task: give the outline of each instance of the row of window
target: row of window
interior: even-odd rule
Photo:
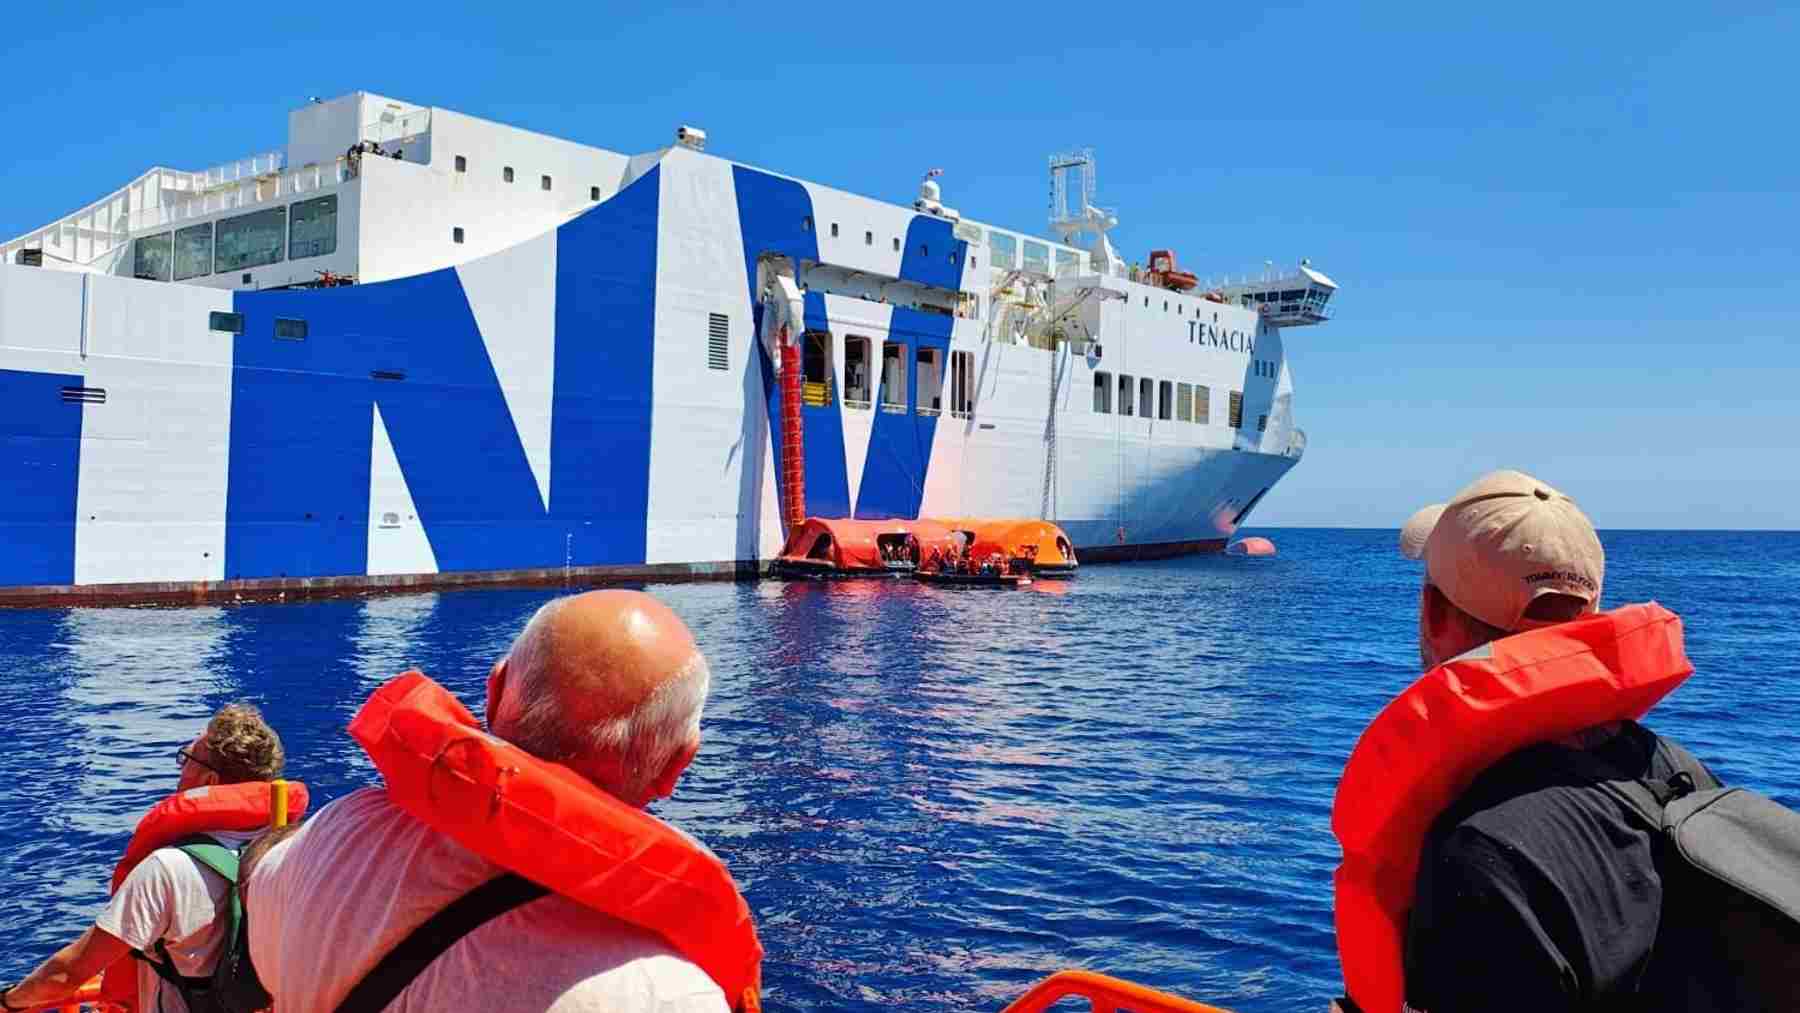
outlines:
[[[1148,378],[1136,378],[1125,373],[1117,376],[1117,414],[1206,424],[1210,423],[1211,393],[1209,386]],[[1108,415],[1114,412],[1114,377],[1110,372],[1099,371],[1094,374],[1093,411]],[[1228,422],[1231,428],[1242,428],[1242,391],[1233,390],[1228,393]],[[1267,423],[1264,415],[1259,429]]]
[[[1172,302],[1165,298],[1162,302],[1162,311],[1167,312],[1173,307],[1178,316],[1184,316],[1187,305],[1181,299],[1177,299]],[[1195,311],[1195,318],[1198,319],[1202,313],[1202,305],[1218,305],[1207,300],[1196,300]],[[1145,295],[1142,303],[1145,308],[1151,308],[1151,298]],[[1215,309],[1212,313],[1212,322],[1217,323],[1220,316]]]
[[[1021,241],[1015,236],[990,230],[987,234],[991,267],[1008,271],[1022,266],[1024,271],[1047,275],[1051,275],[1052,249],[1048,244],[1028,239],[1022,241],[1023,258],[1019,256]],[[1055,274],[1061,274],[1070,271],[1078,271],[1082,269],[1083,254],[1079,251],[1060,248],[1054,249]]]
[[[299,259],[334,254],[337,243],[337,194],[329,195],[149,236],[138,237],[133,244],[133,276],[143,280],[180,281],[212,274],[222,274],[290,259]]]
[[[1018,268],[1022,262],[1019,256],[1020,242],[1015,236],[989,231],[987,235],[990,251],[990,267],[1008,270]],[[1051,275],[1052,248],[1047,244],[1031,240],[1023,240],[1023,270],[1046,275]],[[1057,274],[1081,270],[1083,254],[1079,251],[1056,248],[1054,254]],[[832,221],[829,225],[829,236],[834,239],[840,238],[840,224]],[[864,246],[874,246],[874,233],[870,230],[864,230]],[[802,230],[811,231],[814,226],[812,216],[802,218]],[[903,246],[900,237],[891,237],[892,251],[899,252]],[[979,268],[979,257],[971,254],[969,262],[970,269]],[[920,255],[929,256],[928,246],[921,244]],[[949,254],[951,262],[956,263],[956,253]],[[978,231],[975,236],[978,246],[980,237]]]
[[[468,169],[468,161],[466,156],[457,154],[454,158],[454,171],[458,173],[466,173]],[[502,166],[502,178],[504,182],[510,184],[515,182],[515,169],[511,166]],[[540,189],[547,192],[553,190],[553,181],[552,176],[544,174],[540,176]],[[600,186],[590,186],[590,201],[600,201]]]
[[[884,412],[902,415],[910,410],[929,417],[944,412],[946,392],[952,416],[966,419],[972,414],[975,395],[973,353],[965,351],[949,353],[947,375],[944,349],[920,346],[909,358],[907,342],[889,340],[881,343],[879,363],[874,358],[874,341],[868,337],[850,334],[844,338],[843,399],[846,408],[866,410],[877,407]],[[829,332],[809,331],[802,336],[802,385],[806,403],[819,407],[832,404],[836,373],[833,357],[833,337]],[[909,362],[916,389],[909,394]]]
[[[812,216],[802,216],[802,231],[812,231],[814,224]],[[829,234],[831,238],[838,238],[840,234],[840,225],[834,222],[829,224]],[[874,232],[866,229],[864,235],[865,246],[874,246]],[[900,252],[902,248],[902,240],[897,236],[891,238],[893,252]],[[921,243],[918,251],[922,257],[929,256],[929,244]],[[949,263],[957,263],[957,253],[954,248],[948,254]],[[977,258],[971,256],[970,263],[971,268],[979,266]]]

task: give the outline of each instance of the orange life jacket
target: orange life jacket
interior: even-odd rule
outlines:
[[[108,893],[116,893],[132,870],[154,851],[195,835],[218,832],[255,832],[268,826],[272,820],[274,792],[272,783],[259,781],[224,785],[203,786],[172,794],[154,806],[140,819],[125,852],[115,867]],[[135,961],[129,954],[107,967],[102,980],[100,1000],[123,1006],[134,1006],[138,1000]],[[287,784],[289,819],[298,819],[308,805],[306,785],[290,780]]]
[[[425,675],[413,670],[391,680],[373,693],[348,726],[385,779],[390,797],[398,807],[484,858],[590,908],[657,933],[718,983],[734,1010],[759,1010],[761,948],[748,908],[723,863],[694,839],[643,811],[614,798],[564,766],[540,759],[483,731],[472,714],[454,696]]]
[[[1423,847],[1430,827],[1483,770],[1517,750],[1608,722],[1639,719],[1694,671],[1683,650],[1681,620],[1653,601],[1499,639],[1425,673],[1374,717],[1350,756],[1334,800],[1331,825],[1345,856],[1335,875],[1335,920],[1339,954],[1348,996],[1366,1013],[1400,1013],[1404,1002],[1403,942]]]

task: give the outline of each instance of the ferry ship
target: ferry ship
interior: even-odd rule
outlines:
[[[1164,251],[1130,265],[1107,238],[1118,218],[1096,205],[1093,153],[1052,156],[1050,238],[987,224],[948,206],[932,171],[909,203],[861,196],[708,153],[705,132],[682,127],[668,146],[632,156],[455,113],[360,92],[291,111],[286,149],[199,173],[155,167],[99,201],[0,247],[0,602],[181,601],[441,585],[758,574],[796,515],[858,518],[1013,517],[1053,519],[1088,561],[1218,549],[1302,455],[1283,331],[1326,321],[1335,283],[1311,267],[1205,284]]]

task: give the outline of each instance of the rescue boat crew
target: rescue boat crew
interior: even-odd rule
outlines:
[[[1686,750],[1635,721],[1690,674],[1677,616],[1651,603],[1598,614],[1606,561],[1591,522],[1568,496],[1529,475],[1503,470],[1483,477],[1447,503],[1419,510],[1401,532],[1401,553],[1426,563],[1418,617],[1418,647],[1426,674],[1376,717],[1350,757],[1334,806],[1333,826],[1346,855],[1337,877],[1336,928],[1349,999],[1365,1013],[1687,1009],[1688,955],[1667,943],[1684,927],[1680,905],[1665,905],[1658,835],[1605,786],[1606,782],[1663,783],[1685,777],[1700,790],[1717,786],[1717,779]]]
[[[488,677],[484,734],[450,694],[418,672],[403,675],[377,691],[350,726],[389,783],[336,800],[259,858],[246,883],[257,909],[250,951],[261,978],[282,1013],[324,1013],[344,1007],[406,1013],[457,1009],[629,1013],[726,1013],[755,979],[718,968],[755,968],[762,954],[743,904],[722,865],[691,838],[640,811],[669,794],[700,748],[700,718],[710,679],[706,662],[683,622],[654,598],[635,591],[598,591],[552,601],[538,612]],[[682,891],[702,871],[711,875],[701,896],[725,920],[709,924]],[[450,797],[485,778],[492,781],[479,799]],[[505,897],[509,879],[534,890]],[[682,933],[704,928],[707,938],[699,945]],[[721,979],[740,989],[728,1005]],[[571,843],[575,858],[550,857]],[[646,862],[668,863],[640,876]]]
[[[235,703],[218,710],[201,733],[175,754],[181,766],[176,793],[146,816],[115,882],[113,897],[92,926],[15,985],[0,992],[0,1009],[15,1010],[61,1002],[106,968],[110,996],[133,1000],[139,1013],[185,1013],[188,1009],[181,986],[157,973],[157,963],[173,978],[203,979],[212,972],[226,946],[229,920],[223,914],[234,884],[181,846],[141,848],[135,846],[151,838],[185,838],[192,830],[232,849],[248,841],[267,818],[267,785],[281,774],[286,759],[280,738],[251,704]],[[180,809],[177,831],[158,834],[159,814]],[[235,808],[233,815],[206,816],[211,799]],[[225,785],[255,790],[227,791]],[[116,987],[115,974],[127,980]]]

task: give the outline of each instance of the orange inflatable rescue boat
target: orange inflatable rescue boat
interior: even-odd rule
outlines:
[[[985,560],[996,554],[1012,568],[1027,569],[1037,577],[1061,578],[1072,577],[1077,573],[1079,565],[1071,539],[1059,526],[1047,520],[1028,518],[985,519],[973,518],[947,518],[935,520],[969,543],[968,555],[977,560]]]
[[[943,525],[930,521],[886,520],[864,520],[810,517],[791,532],[779,556],[771,563],[771,571],[778,576],[806,579],[826,579],[905,576],[915,571],[935,551],[942,556],[953,548],[952,534]]]
[[[1608,722],[1640,718],[1694,670],[1684,653],[1680,618],[1655,603],[1640,604],[1496,640],[1427,672],[1381,711],[1363,733],[1348,761],[1334,801],[1331,825],[1345,855],[1335,877],[1336,932],[1346,991],[1363,1013],[1401,1013],[1404,1000],[1403,936],[1425,839],[1433,822],[1490,766],[1519,749]]]
[[[564,766],[539,759],[481,729],[474,717],[453,695],[419,671],[400,675],[374,691],[348,728],[383,775],[394,804],[480,856],[590,908],[657,933],[717,982],[735,1011],[760,1010],[760,964],[763,952],[747,906],[722,862],[705,847],[681,831],[609,795]]]

